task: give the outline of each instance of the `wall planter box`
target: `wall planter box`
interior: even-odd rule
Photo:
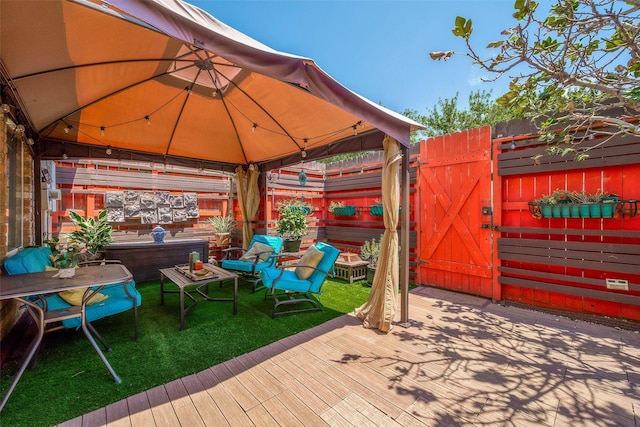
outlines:
[[[335,207],[332,212],[333,215],[338,216],[355,216],[356,214],[356,207],[354,206],[344,206],[342,207]]]
[[[370,206],[370,214],[373,216],[383,216],[383,207],[380,203],[380,205],[374,205]]]

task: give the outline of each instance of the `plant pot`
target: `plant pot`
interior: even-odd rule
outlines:
[[[356,213],[355,206],[345,206],[341,207],[338,207],[334,208],[332,213],[336,216],[355,216]]]
[[[224,246],[229,246],[231,242],[231,233],[217,233],[215,234],[216,238],[216,242],[217,246],[226,247]]]
[[[367,272],[366,281],[369,286],[370,286],[373,284],[374,276],[375,276],[376,268],[371,266],[372,265],[367,265]]]
[[[561,205],[557,204],[552,206],[552,217],[555,218],[561,218],[562,214],[562,212]]]
[[[370,214],[373,216],[383,216],[383,209],[382,205],[373,205],[371,206],[370,207]]]
[[[299,240],[284,240],[283,243],[283,252],[289,252],[289,253],[293,252],[297,252],[300,250],[301,240],[302,239],[297,239]]]
[[[563,218],[569,218],[570,216],[571,210],[571,206],[569,202],[567,201],[561,201],[559,205],[560,209],[560,216]]]
[[[590,204],[584,203],[579,206],[580,217],[583,218],[590,218]]]
[[[573,218],[580,218],[580,205],[578,204],[570,204],[570,217]]]
[[[611,203],[610,202],[606,203],[602,203],[601,208],[601,212],[602,218],[613,218],[615,210],[616,206],[617,208],[617,203],[615,202]]]
[[[540,204],[540,208],[542,215],[543,218],[551,218],[552,216],[552,211],[553,205],[542,204],[541,206]]]
[[[589,210],[591,219],[592,218],[601,218],[602,216],[601,204],[599,203],[592,203]]]

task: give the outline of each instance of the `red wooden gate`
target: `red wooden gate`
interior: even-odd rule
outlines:
[[[491,127],[485,127],[429,139],[421,142],[420,159],[418,167],[417,190],[419,204],[417,278],[419,284],[439,287],[499,300],[500,295],[494,295],[493,278],[492,194]],[[495,206],[499,206],[499,200],[494,200]]]

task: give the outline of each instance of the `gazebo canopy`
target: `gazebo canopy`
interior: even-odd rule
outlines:
[[[381,148],[385,133],[408,147],[410,131],[422,128],[420,124],[367,100],[344,87],[319,68],[312,59],[276,51],[227,26],[199,8],[178,0],[111,0],[107,2],[83,0],[52,0],[38,1],[2,0],[0,4],[0,54],[2,81],[2,102],[12,105],[14,116],[27,127],[27,136],[35,140],[34,151],[43,159],[69,157],[107,157],[148,160],[233,171],[239,165],[256,164],[261,170],[350,151]]]

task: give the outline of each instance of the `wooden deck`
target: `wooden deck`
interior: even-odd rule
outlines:
[[[144,392],[64,423],[60,426],[299,426],[619,426],[640,427],[640,333],[568,319],[514,307],[504,307],[480,298],[428,288],[419,288],[410,294],[410,316],[413,325],[408,328],[397,326],[387,335],[364,329],[355,317],[347,315],[198,373]]]

